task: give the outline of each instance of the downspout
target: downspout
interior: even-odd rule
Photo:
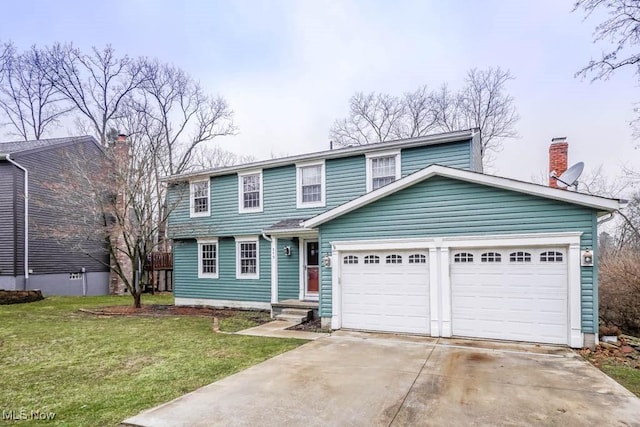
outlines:
[[[29,270],[29,232],[29,227],[28,223],[29,213],[28,207],[29,191],[29,186],[28,171],[27,169],[10,158],[10,154],[0,154],[0,160],[6,160],[8,161],[24,172],[24,237],[24,278],[25,276],[24,290],[28,290]]]

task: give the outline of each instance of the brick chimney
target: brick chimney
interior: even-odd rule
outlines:
[[[117,137],[113,148],[114,152],[114,162],[113,166],[115,169],[114,180],[115,178],[114,186],[116,199],[115,204],[115,208],[119,213],[120,220],[127,222],[129,217],[125,211],[127,190],[124,183],[127,178],[127,171],[131,154],[129,144],[127,140],[127,135],[119,134]],[[120,277],[112,271],[110,273],[110,294],[120,295],[126,292],[126,286]],[[128,257],[121,251],[116,251],[117,260],[111,257],[111,264],[119,263],[124,273],[129,277],[132,273],[133,267]],[[125,242],[122,228],[127,224],[120,224],[112,229],[111,244],[118,248],[125,248]]]
[[[549,148],[549,186],[557,189],[557,180],[550,175],[555,171],[555,176],[559,176],[567,170],[568,164],[568,143],[565,137],[552,138],[552,142]]]

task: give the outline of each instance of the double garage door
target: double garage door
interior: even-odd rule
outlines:
[[[452,335],[457,336],[566,344],[568,331],[568,294],[566,250],[562,248],[484,248],[476,249],[450,250],[449,279],[450,304]],[[342,314],[342,327],[365,330],[430,334],[429,256],[427,251],[359,251],[341,254]]]

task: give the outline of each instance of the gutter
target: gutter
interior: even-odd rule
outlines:
[[[24,275],[25,279],[24,290],[28,290],[29,268],[29,221],[28,223],[29,215],[28,205],[29,193],[29,184],[28,171],[27,169],[10,158],[10,154],[0,154],[0,160],[5,160],[13,164],[24,172],[24,222]]]

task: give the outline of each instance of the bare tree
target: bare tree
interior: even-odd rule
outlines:
[[[70,112],[74,108],[51,82],[46,78],[42,61],[44,55],[35,47],[21,54],[14,51],[5,52],[4,83],[0,88],[0,108],[4,113],[11,128],[13,133],[25,140],[35,139],[39,140],[45,135],[46,131],[57,124],[59,119]]]
[[[69,219],[63,223],[51,224],[47,230],[58,242],[95,259],[107,266],[120,278],[133,299],[133,306],[141,307],[141,295],[146,286],[145,275],[141,274],[143,264],[149,254],[157,248],[159,228],[184,196],[179,192],[174,192],[175,196],[169,204],[157,197],[158,183],[154,174],[149,172],[153,167],[156,155],[150,145],[138,142],[137,144],[118,142],[107,147],[101,159],[76,154],[65,161],[65,169],[58,180],[48,184],[51,191],[59,196],[46,202],[48,209],[58,215]],[[95,246],[86,242],[106,241],[105,249],[110,257],[110,261],[105,260],[104,253],[95,253]],[[164,215],[159,222],[158,215]]]
[[[192,158],[192,165],[194,169],[212,169],[248,163],[256,161],[256,157],[249,155],[239,155],[230,151],[225,150],[216,144],[212,147],[203,145],[195,148]]]
[[[576,73],[576,77],[584,77],[591,76],[591,81],[608,79],[618,70],[622,68],[632,68],[640,81],[640,53],[637,48],[640,43],[640,2],[636,0],[577,0],[572,11],[582,10],[585,14],[585,19],[597,11],[605,11],[608,17],[596,26],[593,35],[594,42],[606,42],[608,46],[599,58],[590,60],[585,66]],[[640,116],[631,122],[635,138],[640,137]],[[636,105],[635,112],[640,114],[640,108]]]
[[[466,85],[461,94],[464,113],[468,127],[480,129],[481,135],[481,152],[483,159],[489,151],[498,151],[501,146],[500,142],[504,139],[517,137],[515,125],[519,119],[514,103],[513,97],[505,92],[505,87],[508,81],[513,80],[513,76],[509,72],[497,67],[484,70],[472,69],[467,72]]]
[[[414,91],[405,93],[402,97],[374,93],[364,94],[360,92],[352,96],[349,102],[350,110],[347,118],[336,120],[330,131],[330,138],[339,146],[360,145],[397,139],[416,137],[439,132],[446,132],[474,128],[479,129],[482,143],[481,154],[486,162],[489,151],[498,151],[504,139],[516,137],[515,125],[519,119],[513,97],[506,92],[506,85],[513,78],[510,72],[497,67],[484,70],[472,69],[467,73],[464,89],[452,92],[446,84],[441,86],[439,90],[430,91],[425,85]]]
[[[11,43],[4,43],[0,42],[0,84],[2,84],[4,76],[5,69],[9,58],[12,54],[14,48]]]
[[[358,92],[349,99],[350,112],[348,118],[336,120],[330,132],[331,139],[341,146],[362,145],[379,142],[383,142],[396,137],[398,121],[402,118],[405,110],[401,99],[387,94],[377,94],[373,92],[368,94]]]
[[[102,49],[93,48],[91,54],[85,54],[71,44],[62,44],[58,43],[44,50],[45,58],[41,61],[42,71],[54,87],[59,91],[75,106],[77,110],[90,124],[101,143],[106,146],[107,142],[107,134],[114,121],[123,115],[123,106],[125,99],[145,81],[146,77],[141,61],[126,56],[118,57],[113,48],[109,45]]]

